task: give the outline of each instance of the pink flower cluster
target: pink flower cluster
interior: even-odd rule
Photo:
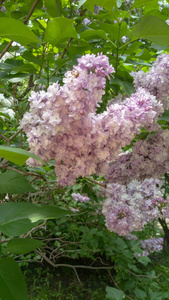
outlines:
[[[142,183],[136,180],[132,180],[127,186],[115,183],[109,183],[104,191],[106,200],[103,205],[103,209],[102,211],[105,216],[106,222],[106,226],[109,230],[117,233],[122,236],[128,236],[130,232],[135,231],[141,231],[145,224],[159,217],[162,218],[168,216],[168,209],[169,199],[164,200],[162,196],[162,192],[160,189],[161,183],[159,180],[150,178],[152,179],[145,179]]]
[[[71,195],[74,200],[81,203],[85,203],[91,200],[90,199],[90,198],[86,196],[82,195],[79,193],[72,193]]]
[[[148,91],[153,95],[156,96],[157,100],[160,100],[163,104],[165,109],[169,108],[169,103],[168,99],[169,93],[169,55],[165,53],[160,55],[159,55],[148,72],[144,73],[142,69],[138,72],[131,72],[131,74],[134,78],[134,84],[136,88],[141,87],[145,88]]]
[[[150,238],[152,239],[148,239],[141,241],[141,248],[144,250],[142,254],[138,254],[134,256],[138,257],[143,256],[147,256],[151,253],[157,252],[163,249],[163,238]]]
[[[106,177],[107,182],[116,182],[122,184],[127,184],[134,178],[138,180],[142,181],[147,178],[158,178],[169,170],[169,159],[168,155],[169,151],[169,130],[159,130],[155,133],[150,135],[144,140],[139,140],[134,144],[132,148],[132,152],[127,152],[120,154],[118,161],[112,164],[111,165],[105,177]]]
[[[108,58],[101,54],[96,56],[87,54],[78,59],[78,65],[73,67],[73,71],[68,71],[63,80],[63,87],[56,82],[48,88],[47,92],[41,91],[38,93],[32,92],[30,99],[30,112],[25,114],[21,122],[21,127],[25,130],[30,148],[30,151],[40,156],[43,160],[48,161],[55,158],[55,169],[60,185],[72,185],[79,176],[85,177],[95,173],[105,175],[108,169],[108,162],[117,160],[122,147],[128,145],[142,127],[152,131],[157,118],[163,111],[163,107],[152,94],[140,87],[139,89],[121,104],[116,103],[109,106],[106,111],[100,114],[96,114],[96,108],[102,100],[103,95],[107,77],[115,70],[109,64]],[[29,163],[36,164],[29,159]]]

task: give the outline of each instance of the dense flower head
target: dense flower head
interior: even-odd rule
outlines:
[[[169,102],[168,98],[169,94],[169,55],[165,53],[160,55],[159,55],[148,72],[144,73],[142,69],[138,72],[132,72],[131,74],[134,78],[134,84],[136,88],[141,87],[145,88],[147,90],[163,103],[165,109],[169,108]]]
[[[119,160],[113,163],[110,167],[106,175],[106,180],[109,182],[117,182],[122,184],[126,184],[130,182],[134,178],[141,181],[147,178],[152,178],[150,177],[158,178],[169,170],[169,160],[168,156],[169,150],[169,130],[159,130],[155,133],[150,135],[144,140],[139,140],[134,144],[132,148],[132,152],[128,151],[119,155]]]
[[[46,161],[51,159],[55,159],[55,169],[60,185],[74,184],[76,179],[80,176],[84,177],[95,173],[105,175],[108,168],[108,162],[117,160],[122,147],[129,144],[136,134],[140,133],[140,128],[145,128],[150,131],[154,128],[158,115],[163,112],[163,108],[153,95],[141,88],[120,104],[116,103],[109,106],[106,111],[100,114],[96,114],[96,108],[102,100],[103,95],[106,82],[105,76],[109,76],[114,70],[109,64],[108,59],[105,55],[99,54],[97,56],[88,54],[78,59],[78,65],[73,67],[73,71],[66,72],[63,82],[63,87],[56,83],[48,87],[47,92],[41,91],[38,93],[32,92],[29,99],[30,103],[30,112],[26,113],[21,122],[21,126],[26,132],[31,152],[36,154]],[[29,162],[34,164],[30,158]]]
[[[109,230],[117,233],[122,236],[127,236],[133,231],[141,231],[146,223],[151,221],[159,217],[164,218],[168,212],[168,207],[169,199],[164,200],[162,196],[162,191],[160,190],[161,184],[160,180],[150,179],[145,179],[142,183],[136,180],[132,180],[127,186],[115,183],[111,183],[107,184],[105,191],[105,200],[102,211],[105,217],[106,221],[106,226]],[[163,206],[163,212],[161,209],[161,202],[168,204]]]

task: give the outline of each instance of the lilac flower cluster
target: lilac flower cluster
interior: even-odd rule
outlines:
[[[145,179],[142,183],[136,180],[132,180],[127,186],[114,183],[108,184],[105,190],[105,197],[106,199],[103,205],[103,209],[102,211],[105,216],[106,222],[106,226],[109,230],[117,233],[122,236],[127,236],[133,231],[141,231],[145,224],[159,217],[162,218],[166,217],[168,214],[168,209],[169,199],[164,200],[162,196],[162,191],[160,191],[161,182],[159,180],[150,178],[152,179]]]
[[[151,253],[157,252],[163,249],[163,238],[150,238],[152,239],[148,239],[141,241],[141,248],[144,250],[142,254],[138,254],[134,256],[138,257],[143,256],[147,256]]]
[[[79,193],[72,193],[72,195],[71,195],[74,200],[81,203],[86,203],[91,200],[90,199],[90,198],[86,196],[82,195]]]
[[[131,72],[131,74],[134,78],[134,84],[136,88],[141,87],[145,88],[148,91],[153,95],[156,96],[157,100],[160,100],[163,104],[165,109],[169,108],[169,103],[168,99],[169,93],[169,55],[165,53],[157,57],[156,61],[155,61],[150,69],[147,73],[144,73],[142,69],[138,72]]]
[[[169,160],[168,156],[169,150],[169,130],[158,130],[155,134],[149,135],[147,139],[143,140],[139,140],[134,144],[132,148],[132,152],[128,151],[119,155],[118,161],[112,164],[109,169],[105,177],[108,182],[116,182],[122,184],[127,184],[134,178],[138,180],[142,181],[147,178],[158,178],[169,170]]]
[[[109,64],[108,58],[102,54],[97,56],[88,54],[78,59],[78,65],[73,67],[73,71],[66,72],[63,82],[63,87],[56,82],[48,88],[47,92],[41,91],[38,93],[32,92],[30,99],[30,112],[25,114],[21,122],[21,126],[27,134],[30,151],[38,155],[47,162],[51,159],[55,159],[55,169],[60,185],[74,184],[77,177],[81,176],[83,177],[88,176],[94,173],[105,175],[107,171],[108,167],[107,161],[113,161],[117,160],[122,147],[128,145],[138,132],[139,134],[141,128],[152,130],[159,114],[163,113],[163,108],[153,95],[140,88],[121,104],[116,103],[109,106],[106,111],[101,114],[96,114],[96,108],[102,100],[103,95],[107,77],[115,70]],[[29,160],[30,165],[32,160]]]

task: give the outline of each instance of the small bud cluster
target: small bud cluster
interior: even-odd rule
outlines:
[[[91,200],[90,199],[90,198],[86,196],[82,195],[79,193],[72,193],[72,195],[71,195],[74,200],[81,203],[86,203]]]

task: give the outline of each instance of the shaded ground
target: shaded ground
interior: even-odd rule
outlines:
[[[78,274],[81,284],[79,283],[76,275],[72,268],[60,267],[56,269],[45,265],[43,266],[35,263],[35,264],[29,266],[29,268],[26,268],[24,272],[25,276],[30,300],[56,300],[54,299],[63,300],[106,300],[106,294],[105,290],[107,285],[109,286],[113,286],[107,270],[99,270],[79,269],[77,270]]]

